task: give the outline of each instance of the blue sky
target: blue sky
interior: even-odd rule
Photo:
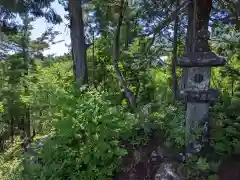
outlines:
[[[66,44],[70,44],[70,36],[68,27],[66,27],[67,22],[66,19],[63,19],[63,23],[62,23],[59,25],[54,25],[54,30],[59,31],[62,33],[55,38],[56,41],[60,40],[64,40],[63,42],[52,45],[49,49],[44,52],[45,55],[50,54],[61,55],[67,52],[68,52],[68,48],[64,45]],[[41,18],[39,19],[38,19],[32,23],[33,27],[31,38],[34,39],[35,39],[41,35],[47,28],[53,26],[52,24],[48,24],[45,19]],[[56,1],[53,4],[52,2],[52,7],[54,8],[57,13],[63,17],[66,13],[61,5]]]

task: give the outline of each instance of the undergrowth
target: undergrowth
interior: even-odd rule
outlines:
[[[78,179],[85,180],[105,180],[110,179],[120,170],[121,158],[127,154],[127,150],[122,146],[122,142],[126,141],[137,147],[148,143],[151,130],[156,129],[164,133],[165,143],[170,147],[183,151],[184,143],[184,110],[181,104],[171,102],[168,91],[156,91],[157,96],[155,100],[149,104],[146,112],[140,106],[136,113],[132,114],[121,104],[117,105],[112,103],[116,98],[111,91],[97,90],[91,87],[87,92],[80,89],[73,85],[70,62],[57,62],[43,68],[37,68],[35,72],[30,74],[26,80],[30,88],[28,93],[21,93],[21,102],[30,105],[31,109],[31,117],[34,121],[34,126],[37,131],[37,135],[30,145],[31,152],[23,152],[21,146],[20,140],[15,136],[15,143],[11,145],[9,149],[0,155],[0,178],[3,180],[20,180],[24,179],[41,180],[63,180],[67,179],[72,180]],[[239,152],[240,142],[239,135],[238,114],[228,113],[223,110],[225,107],[223,103],[219,103],[213,109],[211,117],[211,147],[213,150],[206,156],[194,156],[186,159],[187,176],[191,178],[194,177],[202,178],[201,174],[205,174],[203,179],[207,177],[212,180],[217,179],[217,167],[222,157],[233,152]],[[237,112],[238,92],[229,109],[229,112]],[[161,79],[161,84],[166,84],[169,82]],[[138,129],[143,129],[144,133],[140,135]],[[162,97],[169,97],[165,99]]]

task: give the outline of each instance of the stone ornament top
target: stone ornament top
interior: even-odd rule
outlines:
[[[189,52],[191,53],[187,53],[186,56],[182,57],[177,59],[177,65],[181,67],[207,67],[224,66],[226,63],[226,61],[224,57],[218,56],[213,52]]]

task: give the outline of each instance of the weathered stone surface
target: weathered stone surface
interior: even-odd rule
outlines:
[[[189,102],[193,102],[204,103],[213,102],[217,101],[219,96],[220,96],[220,91],[217,89],[211,88],[206,90],[196,89],[186,89],[180,92],[180,96],[186,98],[187,101]]]
[[[130,145],[124,145],[127,147],[129,154],[122,159],[122,171],[113,178],[113,180],[184,180],[183,175],[181,175],[181,169],[182,165],[180,161],[178,161],[178,153],[169,148],[164,145],[163,136],[158,134],[158,135],[154,134],[151,138],[148,144],[141,146],[136,149]]]
[[[210,67],[219,66],[223,66],[227,63],[226,62],[225,58],[218,56],[213,52],[194,52],[186,54],[186,56],[182,57],[177,59],[177,65],[181,67]]]
[[[194,68],[189,68],[188,72],[188,76],[187,87],[193,89],[208,89],[210,84],[210,79],[209,79],[211,71],[207,71],[203,70],[206,68],[200,67],[192,67]],[[202,78],[201,82],[196,82],[196,75],[201,75],[203,79]]]
[[[158,169],[156,174],[154,178],[154,180],[182,180],[184,179],[180,177],[176,172],[176,167],[174,167],[174,164],[169,162],[165,162],[161,164],[159,169]]]

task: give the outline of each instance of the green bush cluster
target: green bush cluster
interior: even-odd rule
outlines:
[[[60,179],[94,179],[111,179],[117,172],[121,170],[121,158],[128,153],[121,145],[123,141],[130,143],[137,147],[147,143],[149,139],[149,133],[154,129],[165,133],[166,141],[167,145],[180,151],[184,150],[185,127],[184,122],[184,110],[182,105],[177,103],[172,103],[171,92],[169,88],[169,76],[166,69],[162,71],[152,70],[152,80],[148,85],[154,87],[155,98],[149,102],[144,100],[135,114],[130,114],[126,107],[121,104],[115,103],[117,97],[116,93],[108,90],[97,90],[91,87],[86,91],[74,85],[71,64],[69,61],[59,61],[43,67],[39,66],[24,79],[22,79],[28,83],[29,91],[19,93],[19,99],[22,104],[28,104],[31,108],[31,113],[32,127],[36,129],[37,135],[29,147],[34,150],[35,154],[27,153],[23,153],[20,145],[20,141],[15,136],[15,143],[5,152],[1,154],[0,178],[4,180],[37,179],[35,180]],[[239,89],[238,88],[229,106],[228,94],[222,98],[222,101],[217,104],[212,108],[211,121],[211,145],[215,153],[209,152],[208,156],[194,156],[186,160],[186,166],[189,177],[200,177],[201,173],[206,172],[217,171],[217,167],[222,157],[233,152],[239,152],[238,120]],[[217,179],[217,174],[208,176],[209,179]],[[144,129],[144,134],[138,134],[139,129]],[[40,139],[45,139],[45,141],[39,144]],[[0,112],[4,111],[3,105]],[[145,98],[146,92],[142,92]],[[214,154],[218,155],[214,160]]]
[[[39,155],[43,163],[43,167],[41,166],[36,167],[32,166],[27,167],[27,177],[30,179],[111,179],[112,174],[120,164],[120,157],[126,154],[126,150],[120,147],[120,134],[130,130],[135,122],[134,116],[130,114],[124,113],[118,108],[109,106],[109,103],[104,101],[99,93],[93,91],[79,96],[80,97],[71,98],[71,96],[58,99],[59,117],[54,123],[55,131],[48,138],[40,150]]]
[[[110,102],[106,100],[106,94],[98,92],[94,90],[84,93],[75,88],[69,81],[71,74],[67,75],[68,69],[67,63],[57,63],[49,67],[40,69],[29,79],[35,79],[30,85],[30,94],[21,96],[23,101],[30,104],[32,108],[32,118],[34,118],[36,127],[38,127],[39,133],[47,135],[47,140],[42,146],[37,148],[37,155],[43,163],[43,165],[29,163],[27,156],[16,156],[19,165],[12,172],[2,173],[7,169],[3,169],[7,167],[6,161],[3,161],[4,167],[1,166],[2,178],[9,179],[73,179],[112,179],[113,173],[119,165],[120,161],[120,157],[126,154],[126,150],[120,147],[120,135],[126,133],[131,130],[133,125],[137,123],[137,119],[131,114],[126,112],[119,106],[112,107]],[[21,171],[21,176],[17,177],[15,171]],[[11,159],[11,163],[15,163],[15,159]],[[6,157],[6,154],[2,156]]]
[[[27,153],[22,153],[19,143],[15,143],[8,152],[1,155],[2,158],[0,171],[1,173],[1,179],[44,179],[73,179],[104,179],[102,180],[111,179],[120,169],[121,158],[128,152],[121,145],[122,141],[127,141],[132,144],[138,146],[148,141],[148,133],[153,128],[158,128],[160,131],[166,129],[169,138],[169,142],[174,142],[180,146],[183,141],[181,131],[183,129],[183,114],[181,109],[163,101],[162,97],[157,100],[150,106],[151,111],[147,112],[145,117],[141,111],[135,114],[129,113],[121,104],[112,106],[111,97],[111,92],[97,91],[93,89],[87,92],[77,89],[72,80],[71,63],[67,62],[57,62],[43,68],[37,67],[35,73],[31,73],[28,77],[29,93],[21,93],[21,101],[31,106],[31,117],[34,121],[33,127],[35,127],[38,135],[29,147],[36,152],[35,154]],[[38,144],[39,138],[46,138],[46,141],[42,142],[40,147]],[[145,134],[141,135],[137,134],[139,129],[144,129]],[[182,129],[173,130],[177,124],[181,125]],[[11,167],[11,171],[7,171],[11,163],[16,164]],[[161,102],[161,106],[157,105]]]

